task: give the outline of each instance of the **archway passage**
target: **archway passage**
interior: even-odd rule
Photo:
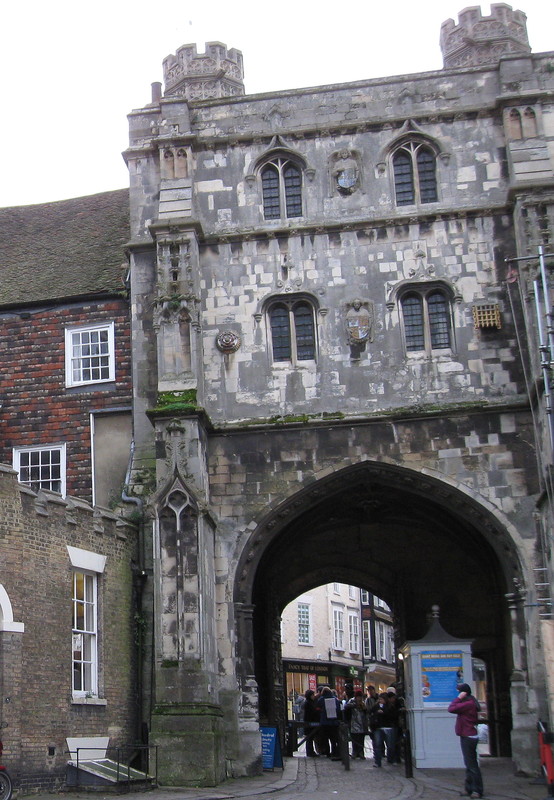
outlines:
[[[428,613],[434,604],[440,605],[442,626],[453,636],[473,641],[473,655],[484,660],[488,673],[488,711],[494,755],[509,755],[511,727],[509,681],[512,668],[509,614],[505,594],[513,590],[513,579],[521,579],[515,545],[489,512],[464,493],[441,481],[397,468],[367,464],[349,468],[306,489],[274,512],[254,537],[257,559],[250,552],[251,602],[254,607],[254,661],[259,693],[259,719],[282,725],[284,701],[280,659],[279,621],[282,610],[292,599],[320,584],[337,581],[371,589],[394,609],[397,644],[421,638],[428,628]]]

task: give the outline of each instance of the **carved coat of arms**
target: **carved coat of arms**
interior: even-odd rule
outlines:
[[[349,344],[360,344],[373,341],[373,334],[375,317],[374,310],[374,304],[370,301],[363,301],[356,299],[351,304],[346,316],[346,327]]]

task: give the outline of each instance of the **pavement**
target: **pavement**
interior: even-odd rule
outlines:
[[[313,758],[298,755],[283,759],[283,769],[264,771],[262,775],[246,778],[230,779],[213,788],[193,788],[159,787],[147,792],[130,792],[125,794],[126,800],[229,800],[233,798],[249,798],[282,800],[385,800],[458,800],[463,789],[465,771],[461,769],[413,769],[413,777],[406,778],[404,766],[384,764],[381,769],[375,769],[371,758],[351,760],[349,770],[343,764],[323,757]],[[539,779],[514,775],[513,763],[510,759],[488,757],[480,759],[485,791],[484,797],[490,800],[546,800],[550,797],[547,786]],[[90,800],[91,792],[63,792],[67,800]],[[94,800],[113,800],[114,794],[96,790],[93,795]],[[52,793],[32,794],[33,800],[52,800]]]

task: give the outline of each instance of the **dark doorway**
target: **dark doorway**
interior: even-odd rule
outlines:
[[[285,702],[281,660],[279,622],[282,609],[299,594],[321,584],[336,581],[370,588],[395,609],[396,644],[421,638],[427,630],[429,610],[436,603],[440,608],[441,624],[451,635],[473,641],[473,655],[486,662],[492,694],[488,701],[492,753],[509,756],[511,723],[509,685],[511,659],[508,610],[505,596],[519,570],[515,546],[491,514],[462,492],[440,481],[397,468],[367,462],[344,470],[302,491],[265,521],[265,530],[256,534],[257,541],[267,541],[253,567],[249,601],[253,605],[254,661],[259,694],[259,716],[262,721],[283,726]]]

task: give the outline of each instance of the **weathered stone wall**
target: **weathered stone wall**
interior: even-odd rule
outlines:
[[[517,194],[552,178],[552,55],[506,56],[499,64],[246,97],[190,102],[168,96],[130,115],[131,244],[135,393],[136,472],[156,460],[153,511],[173,478],[196,495],[202,513],[214,518],[215,629],[219,661],[214,698],[198,696],[197,706],[212,700],[223,710],[224,755],[229,775],[259,769],[259,719],[282,720],[278,620],[282,604],[318,582],[303,584],[295,546],[318,548],[317,538],[302,540],[303,509],[316,512],[329,475],[344,475],[343,501],[348,505],[348,470],[367,464],[398,468],[398,495],[405,503],[428,501],[429,518],[417,528],[428,549],[421,557],[407,533],[409,512],[399,525],[397,544],[409,550],[415,579],[404,600],[398,574],[381,584],[404,614],[400,635],[418,634],[425,612],[418,595],[442,590],[434,580],[454,547],[462,559],[472,542],[477,605],[451,616],[460,636],[476,636],[500,687],[496,711],[501,752],[509,752],[508,731],[513,724],[518,763],[532,763],[531,751],[523,742],[533,726],[531,717],[544,700],[542,663],[528,634],[536,618],[522,597],[534,599],[534,503],[538,491],[532,418],[522,362],[522,317],[505,285],[511,278],[505,259],[518,254],[512,204]],[[405,287],[442,288],[451,305],[451,346],[408,353],[398,299]],[[314,310],[316,350],[314,359],[283,362],[273,359],[267,309],[273,298],[308,299]],[[397,205],[391,154],[397,144],[409,141],[426,142],[436,157],[437,199]],[[265,220],[260,165],[272,157],[291,158],[302,174],[302,214]],[[363,346],[354,346],[345,326],[357,299],[371,312],[370,333]],[[453,610],[464,593],[452,564],[441,585]],[[330,530],[319,582],[326,582],[340,544]],[[341,159],[354,165],[355,181],[342,192],[335,176]],[[474,306],[489,304],[497,313],[496,324],[474,326]],[[367,566],[348,560],[344,581],[367,580]],[[457,535],[433,521],[433,512],[449,514]],[[179,350],[177,328],[187,319],[186,359]],[[178,723],[164,743],[179,753]],[[504,595],[514,590],[514,611],[510,622]],[[495,592],[489,615],[481,614],[487,591]],[[212,620],[198,615],[199,630],[211,631]],[[226,350],[216,338],[226,332],[234,344]],[[527,685],[533,687],[526,712],[521,703]],[[171,361],[187,367],[168,379]],[[375,544],[365,539],[364,555],[372,559]],[[338,516],[337,538],[348,527]],[[169,383],[176,396],[159,397]],[[176,580],[164,597],[178,596]],[[211,579],[209,563],[201,570]]]

